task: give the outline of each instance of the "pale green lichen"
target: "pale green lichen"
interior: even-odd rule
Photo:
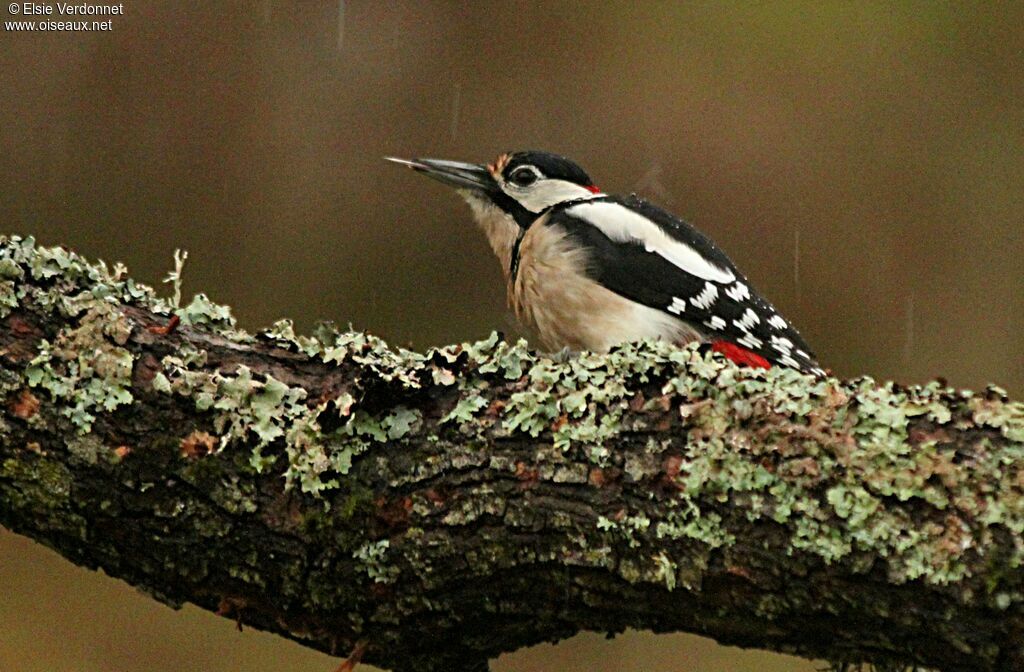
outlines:
[[[235,444],[246,444],[250,453],[249,464],[258,473],[265,471],[279,459],[280,451],[267,449],[273,445],[282,444],[288,463],[285,475],[287,487],[297,486],[304,492],[315,494],[339,487],[338,477],[347,474],[354,458],[376,443],[397,441],[418,430],[422,420],[420,411],[400,405],[377,417],[355,406],[355,399],[346,392],[333,401],[333,413],[343,419],[341,426],[329,432],[324,431],[320,422],[321,415],[328,411],[329,400],[312,406],[308,403],[306,391],[300,387],[291,387],[268,375],[256,376],[247,366],[241,366],[231,373],[204,370],[202,359],[194,357],[188,362],[177,356],[164,357],[162,378],[154,377],[154,390],[186,396],[195,400],[197,410],[211,413],[213,426],[219,435],[221,451]]]
[[[521,339],[512,344],[498,340],[498,335],[492,331],[491,338],[468,347],[471,358],[475,358],[480,362],[477,369],[481,374],[499,373],[507,380],[516,380],[523,376],[525,364],[532,362],[534,358],[525,340]]]
[[[121,304],[139,304],[158,314],[169,314],[173,306],[156,296],[152,290],[125,277],[125,267],[116,264],[112,272],[103,262],[89,263],[66,249],[37,247],[33,238],[0,236],[0,274],[4,279],[0,291],[0,312],[5,315],[16,307],[25,306],[34,311],[54,311],[70,322],[54,339],[39,341],[37,356],[26,366],[25,377],[28,386],[45,390],[81,435],[90,432],[97,416],[132,403],[131,380],[134,358],[126,346],[132,327],[121,309]],[[184,316],[189,320],[198,322],[204,309],[200,305]],[[218,307],[208,319],[224,319],[226,309]]]
[[[482,341],[419,353],[392,348],[376,337],[320,324],[310,336],[296,335],[290,322],[282,320],[258,338],[353,372],[336,399],[310,400],[303,389],[245,368],[214,372],[206,367],[205,353],[186,348],[163,361],[151,384],[155,392],[188,397],[220,435],[220,450],[246,451],[253,470],[263,470],[284,457],[287,486],[318,494],[340,487],[355,458],[376,446],[405,441],[428,426],[439,450],[450,450],[449,437],[471,451],[496,439],[524,437],[557,455],[577,450],[601,469],[618,459],[608,449],[620,438],[651,431],[647,417],[671,414],[679,429],[672,437],[640,449],[654,457],[670,450],[678,456],[678,493],[659,503],[661,514],[644,525],[640,510],[597,520],[598,532],[607,542],[634,545],[660,539],[689,539],[711,549],[733,546],[730,524],[707,506],[724,502],[746,520],[770,519],[788,530],[790,550],[837,562],[865,550],[885,559],[892,580],[945,583],[965,576],[967,553],[985,553],[998,527],[1016,535],[1005,563],[1014,568],[1024,560],[1024,408],[995,387],[980,395],[957,393],[937,383],[902,389],[864,378],[847,382],[811,379],[791,369],[740,369],[716,355],[659,342],[624,345],[605,355],[583,353],[560,362],[531,352],[523,341],[505,343],[495,334]],[[74,319],[53,342],[44,341],[26,372],[28,383],[58,401],[80,431],[88,431],[97,416],[132,402],[127,332],[117,304],[132,303],[166,316],[176,310],[184,322],[242,343],[253,340],[235,328],[229,310],[200,295],[180,309],[180,257],[176,258],[175,296],[169,301],[124,277],[124,268],[86,263],[67,250],[36,248],[32,239],[0,238],[0,315],[25,305]],[[699,562],[654,553],[628,570],[634,578],[667,584],[669,567],[682,585],[699,584]],[[997,445],[979,431],[970,469],[957,462],[941,431],[975,427],[1003,438]],[[440,422],[423,418],[408,399],[434,386],[452,405],[441,408]],[[630,459],[624,468],[628,480],[662,477],[660,460]],[[371,412],[363,402],[367,386],[386,389],[395,407]],[[579,483],[582,473],[543,464],[537,473]],[[927,519],[909,520],[910,509],[932,511]],[[1018,598],[995,582],[991,594]],[[585,552],[608,558],[607,546]],[[331,416],[329,432],[320,422]],[[479,506],[464,515],[482,515]]]
[[[478,394],[468,394],[462,396],[450,412],[445,415],[441,420],[441,424],[445,424],[453,422],[461,426],[473,421],[476,413],[481,410],[487,407],[488,403],[486,398]]]
[[[37,247],[32,237],[0,236],[0,277],[14,282],[17,305],[26,303],[37,309],[54,310],[65,316],[71,315],[70,306],[74,303],[81,305],[91,299],[128,302],[143,301],[151,304],[156,311],[161,307],[151,289],[123,277],[123,267],[117,265],[112,272],[103,262],[89,263],[74,253],[58,247],[52,248]]]
[[[523,432],[535,438],[549,428],[558,415],[559,408],[557,400],[553,400],[550,394],[544,391],[531,390],[516,392],[509,397],[503,428],[509,432]]]
[[[921,417],[939,426],[953,421],[958,402],[952,391],[936,383],[898,391],[865,378],[843,386],[835,380],[812,380],[792,370],[744,371],[686,349],[666,352],[661,344],[639,344],[613,352],[617,383],[632,375],[655,375],[678,370],[662,388],[674,397],[690,433],[681,458],[679,507],[656,524],[657,537],[690,538],[715,547],[734,543],[720,519],[702,513],[702,500],[743,504],[748,520],[764,517],[792,527],[791,550],[810,552],[832,563],[857,551],[870,551],[889,560],[891,579],[900,582],[922,578],[933,583],[954,582],[965,576],[967,550],[984,548],[994,528],[1001,525],[1019,535],[1024,521],[1021,496],[1024,455],[1017,434],[1023,407],[1000,398],[969,398],[975,424],[997,429],[1013,443],[978,452],[992,459],[977,466],[984,478],[1000,483],[992,489],[1001,495],[972,499],[976,473],[967,480],[950,452],[933,440],[910,445],[910,423]],[[513,394],[506,409],[505,429],[539,435],[549,430],[556,445],[602,445],[620,433],[628,393],[621,389],[583,385],[577,376],[589,366],[585,359],[571,371],[556,363],[539,366],[531,387]],[[768,412],[777,416],[770,422],[781,430],[752,444],[737,427],[737,420]],[[940,511],[951,509],[947,518],[919,525],[884,497],[907,503],[917,499]],[[596,526],[631,545],[636,545],[636,530],[601,517]],[[807,456],[766,470],[761,459],[788,450]],[[955,509],[963,516],[982,520],[988,526],[979,533],[961,523]],[[636,567],[637,576],[657,580],[663,569]],[[1016,547],[1009,562],[1016,567],[1024,556],[1024,549]],[[845,444],[842,438],[848,433],[859,439],[858,444]],[[831,418],[816,417],[831,404]],[[831,487],[818,491],[817,484],[829,482]],[[807,438],[794,440],[804,430]],[[605,454],[590,452],[600,460]]]
[[[390,545],[389,539],[368,542],[358,548],[352,553],[352,557],[360,563],[362,568],[375,583],[391,583],[398,577],[398,568],[387,562],[386,555]]]
[[[189,325],[208,325],[231,328],[235,327],[235,322],[228,307],[213,303],[203,292],[195,295],[190,303],[178,312],[184,324]]]
[[[999,429],[1001,434],[1011,441],[1024,443],[1024,404],[1008,402],[1005,398],[1005,392],[993,386],[989,387],[990,394],[999,395],[995,398],[986,398],[972,397],[968,403],[974,422],[980,425]]]
[[[185,262],[188,257],[187,251],[176,249],[174,253],[174,269],[170,271],[163,281],[166,284],[171,284],[173,291],[171,299],[171,303],[174,308],[180,307],[182,288],[182,275]]]
[[[286,440],[290,455],[299,448],[315,441],[320,431],[316,422],[317,408],[311,408],[305,403],[306,391],[300,387],[291,387],[269,375],[255,376],[248,366],[240,366],[231,374],[201,369],[203,358],[194,355],[188,358],[169,356],[164,358],[161,378],[154,378],[154,390],[169,394],[177,394],[194,399],[197,411],[213,413],[212,423],[219,436],[219,449],[224,450],[236,443],[249,445],[250,455],[249,464],[258,473],[270,467],[277,459],[277,454],[265,454],[263,450],[278,440]],[[311,470],[316,466],[315,456],[307,458]],[[304,489],[315,489],[312,482],[303,483]]]
[[[19,303],[15,283],[10,280],[0,280],[0,318],[6,317],[12,309],[17,307]]]
[[[76,327],[63,330],[52,343],[45,340],[40,342],[38,355],[31,361],[25,371],[26,381],[29,386],[46,390],[53,401],[60,402],[61,412],[72,421],[80,434],[89,433],[98,413],[110,412],[122,405],[130,404],[133,399],[130,389],[134,357],[124,346],[130,330],[122,314],[111,303],[99,302],[91,307]]]

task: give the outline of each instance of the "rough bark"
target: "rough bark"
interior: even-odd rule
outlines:
[[[105,267],[16,238],[0,238],[0,524],[47,544],[78,564],[102,568],[170,604],[192,603],[339,656],[365,641],[364,661],[394,670],[483,670],[497,653],[587,630],[617,632],[626,628],[696,632],[728,643],[843,661],[874,661],[959,670],[1024,670],[1022,571],[1024,519],[1024,408],[993,387],[978,395],[943,387],[903,388],[866,379],[817,381],[786,370],[743,370],[698,349],[642,344],[558,363],[493,339],[419,354],[391,349],[372,337],[320,328],[315,337],[296,337],[285,322],[255,337],[236,330],[227,311],[200,296],[183,308]]]

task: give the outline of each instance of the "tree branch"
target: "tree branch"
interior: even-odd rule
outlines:
[[[50,545],[77,564],[102,568],[170,604],[191,603],[340,656],[366,641],[365,662],[397,670],[482,670],[500,652],[589,630],[617,632],[627,628],[697,632],[727,643],[845,661],[871,661],[979,671],[1024,669],[1024,622],[1021,561],[1024,550],[1024,408],[994,387],[977,395],[933,385],[908,389],[864,379],[815,381],[788,370],[743,370],[698,349],[647,343],[558,363],[497,340],[418,353],[389,349],[375,337],[320,328],[310,337],[296,336],[285,321],[255,337],[237,330],[227,310],[200,296],[180,309],[115,270],[14,237],[0,240],[0,524]]]

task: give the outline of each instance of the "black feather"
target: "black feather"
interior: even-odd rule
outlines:
[[[570,159],[559,155],[547,152],[530,150],[511,153],[508,162],[504,168],[503,174],[506,178],[518,167],[524,165],[533,165],[545,176],[549,178],[564,180],[583,186],[593,185],[591,179],[583,169]]]
[[[789,324],[782,330],[768,323],[778,313],[769,302],[759,295],[726,255],[706,236],[682,220],[652,204],[635,197],[609,197],[587,201],[616,203],[646,217],[673,238],[698,251],[702,257],[717,266],[733,273],[736,281],[722,284],[692,275],[655,252],[647,252],[641,240],[625,241],[613,240],[585,218],[572,215],[573,203],[560,205],[550,210],[546,225],[560,227],[588,254],[587,275],[610,290],[629,299],[672,315],[688,323],[709,341],[726,340],[754,352],[773,363],[786,366],[782,360],[787,351],[800,370],[809,371],[819,369],[815,356],[801,335]],[[695,305],[689,299],[700,294],[708,282],[718,287],[718,297],[708,310]],[[737,281],[749,287],[749,298],[736,301],[724,291],[735,286]],[[749,307],[760,320],[746,331],[735,324]],[[668,310],[675,298],[687,299],[686,309],[681,315]],[[772,336],[778,339],[788,339],[792,346],[781,351],[773,345]],[[749,333],[762,343],[755,347],[739,341]],[[714,315],[726,322],[717,330],[708,325]]]

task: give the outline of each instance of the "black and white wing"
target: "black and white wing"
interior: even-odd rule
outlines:
[[[546,226],[562,226],[578,245],[589,252],[588,275],[608,289],[629,299],[674,315],[703,333],[708,341],[735,344],[773,363],[819,375],[823,374],[812,351],[802,337],[764,298],[757,294],[727,256],[709,239],[693,227],[665,211],[638,198],[603,197],[566,204],[550,211]]]

